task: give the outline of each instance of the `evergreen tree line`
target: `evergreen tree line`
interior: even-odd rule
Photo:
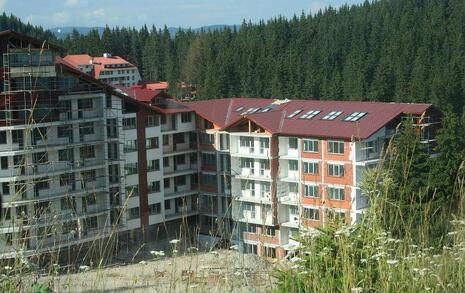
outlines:
[[[237,96],[252,97],[348,100],[362,100],[408,102],[431,102],[443,108],[448,104],[459,111],[464,107],[465,73],[465,2],[461,0],[382,0],[351,6],[343,6],[338,9],[330,8],[312,15],[303,13],[290,19],[279,17],[257,23],[243,22],[241,29],[228,29],[195,33],[189,30],[180,32],[172,39],[166,27],[162,29],[143,27],[139,30],[132,28],[106,28],[101,38],[96,31],[84,36],[76,32],[63,41],[63,46],[71,53],[88,53],[100,56],[105,51],[119,55],[140,66],[144,79],[167,80],[172,82],[185,81],[198,86],[198,96],[204,99]]]
[[[144,79],[170,81],[172,85],[183,80],[198,87],[198,97],[206,99],[237,96],[252,97],[346,100],[362,100],[408,102],[430,102],[444,109],[449,105],[459,113],[464,106],[465,78],[465,2],[461,0],[380,0],[336,9],[328,8],[315,14],[302,14],[289,19],[279,17],[253,24],[244,21],[240,29],[226,28],[222,30],[194,32],[190,30],[181,30],[171,38],[168,29],[144,26],[139,29],[122,27],[106,28],[101,36],[95,30],[83,36],[76,31],[63,40],[56,40],[51,32],[23,23],[17,17],[4,15],[0,17],[0,28],[9,28],[60,43],[69,54],[86,53],[93,55],[102,55],[105,51],[121,56],[136,64],[141,70]]]

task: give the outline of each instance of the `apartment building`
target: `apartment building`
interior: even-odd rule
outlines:
[[[105,239],[112,235],[118,235],[123,243],[125,239],[138,240],[151,228],[162,226],[166,229],[174,227],[184,218],[195,224],[197,212],[197,145],[193,110],[161,94],[150,91],[157,98],[150,103],[141,101],[72,67],[60,57],[60,48],[11,31],[0,32],[0,46],[3,62],[1,87],[0,124],[0,177],[2,204],[2,220],[0,224],[0,258],[15,258],[18,254],[33,255]]]
[[[209,246],[220,244],[237,244],[243,252],[279,259],[299,246],[293,235],[299,231],[313,228],[337,219],[349,224],[359,220],[369,203],[358,187],[364,171],[378,163],[382,148],[403,119],[413,119],[421,132],[424,144],[434,143],[434,131],[438,124],[438,112],[430,104],[399,104],[393,103],[280,100],[241,98],[186,102],[175,100],[162,91],[136,86],[116,88],[77,69],[60,56],[61,48],[9,31],[0,32],[0,48],[3,59],[0,108],[0,178],[2,201],[2,220],[0,224],[0,258],[14,258],[20,253],[30,255],[83,244],[117,234],[121,243],[130,244],[134,241],[160,238],[161,234],[170,234],[178,237],[182,226],[187,237]]]
[[[226,151],[231,159],[231,181],[233,238],[243,251],[273,258],[284,258],[288,252],[296,249],[299,245],[294,236],[299,230],[311,229],[337,219],[349,224],[359,220],[368,204],[368,198],[361,193],[359,186],[364,170],[377,164],[382,148],[393,134],[397,125],[404,119],[414,119],[421,128],[424,143],[434,143],[434,131],[438,123],[436,110],[430,104],[398,104],[392,103],[283,100],[249,99],[224,99],[187,103],[198,114],[198,127],[203,135],[222,135],[229,138]],[[221,140],[210,138],[215,150],[221,150]],[[201,143],[200,152],[204,151]]]
[[[117,86],[123,86],[128,87],[136,85],[142,80],[137,66],[118,56],[113,56],[109,53],[104,53],[102,57],[93,57],[87,54],[72,55],[68,55],[64,57],[65,62],[79,70],[94,77],[106,83]]]

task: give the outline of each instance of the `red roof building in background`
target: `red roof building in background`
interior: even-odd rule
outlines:
[[[141,82],[141,77],[138,68],[133,64],[118,56],[113,56],[108,53],[104,53],[102,57],[93,57],[87,54],[73,55],[68,55],[64,57],[64,60],[76,68],[98,79],[110,84],[118,86],[125,86],[127,87],[136,85]]]

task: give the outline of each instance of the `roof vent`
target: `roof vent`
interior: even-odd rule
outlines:
[[[112,56],[112,54],[110,53],[103,53],[103,57],[106,58],[111,58]]]

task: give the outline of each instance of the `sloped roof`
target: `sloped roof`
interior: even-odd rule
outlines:
[[[136,67],[136,66],[124,59],[118,56],[104,57],[93,57],[87,54],[77,54],[75,55],[68,55],[64,57],[65,61],[69,62],[71,64],[76,68],[80,65],[86,65],[93,64],[94,68],[93,74],[95,78],[99,77],[101,71],[105,69],[104,67],[105,65],[126,64],[130,67]]]
[[[244,111],[251,107],[260,106],[265,107],[274,101],[265,99],[250,99],[227,99],[223,100],[212,100],[186,103],[202,117],[218,125],[224,130],[243,119],[248,119],[273,134],[295,136],[349,139],[353,138],[366,139],[387,124],[403,114],[411,114],[420,115],[432,107],[431,104],[383,103],[379,102],[345,101],[296,100],[276,104],[273,108],[266,112],[259,111],[249,114],[243,112],[233,114],[233,119],[226,120],[230,108],[244,105]],[[354,122],[343,120],[353,112],[365,112],[365,116]],[[341,111],[342,113],[333,120],[323,120],[322,118],[332,111]],[[310,110],[322,111],[310,119],[304,119],[300,117]],[[302,112],[291,118],[287,117],[298,109]],[[231,104],[235,106],[227,107]]]
[[[188,102],[183,102],[188,106],[194,110],[198,115],[211,122],[220,128],[223,128],[238,121],[244,116],[240,115],[247,109],[254,107],[264,107],[273,102],[273,100],[256,98],[226,98],[224,99],[207,100]],[[241,108],[240,107],[244,108],[239,111],[236,110]]]

